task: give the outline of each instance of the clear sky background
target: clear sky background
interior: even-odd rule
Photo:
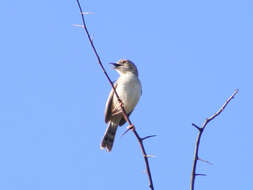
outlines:
[[[253,129],[252,125],[253,89],[253,3],[249,0],[214,0],[202,1],[198,0],[116,1],[81,0],[84,10],[95,13],[86,16],[88,27],[105,67],[112,79],[116,80],[118,76],[108,63],[124,58],[132,59],[138,67],[143,88],[143,95],[131,118],[141,136],[156,134],[158,136],[145,142],[147,152],[155,156],[150,162],[155,188],[160,190],[189,190],[195,140],[197,135],[197,130],[191,126],[192,121],[199,125],[220,107],[237,87],[241,90],[219,117],[209,124],[203,136],[200,149],[200,157],[214,164],[199,163],[198,173],[205,173],[207,177],[197,177],[196,190],[228,189],[233,190],[244,189],[253,190],[253,143],[252,139]],[[99,149],[99,145],[106,128],[104,121],[104,108],[107,97],[111,88],[99,66],[85,35],[81,28],[73,27],[72,24],[82,24],[76,1],[27,1],[2,1],[0,9],[1,34],[0,39],[1,60],[0,72],[0,189],[7,190],[111,190],[148,189],[148,180],[144,171],[145,167],[139,146],[131,131],[123,137],[119,136],[125,131],[126,126],[119,129],[111,154]]]

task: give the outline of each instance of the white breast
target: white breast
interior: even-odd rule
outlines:
[[[132,111],[138,102],[142,92],[141,84],[137,76],[131,73],[128,74],[122,75],[121,75],[117,81],[118,84],[116,90],[118,94],[124,105],[126,112],[129,113]],[[116,103],[117,100],[114,96],[113,101]]]

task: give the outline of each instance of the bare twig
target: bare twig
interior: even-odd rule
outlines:
[[[240,90],[236,89],[233,93],[226,101],[220,109],[214,114],[210,117],[205,120],[201,127],[200,127],[193,123],[192,125],[196,128],[198,129],[199,133],[196,140],[193,165],[191,179],[191,186],[190,190],[194,190],[195,178],[197,176],[205,176],[205,174],[197,174],[196,171],[197,161],[199,160],[203,161],[205,160],[200,159],[198,153],[199,153],[199,149],[201,137],[208,123],[214,119],[225,109],[228,104],[234,97],[238,92]],[[209,163],[211,162],[206,161],[204,161]]]
[[[114,92],[120,104],[124,118],[128,123],[131,128],[132,131],[136,137],[141,148],[142,152],[146,167],[146,171],[149,179],[149,186],[151,190],[154,190],[154,188],[152,180],[151,171],[149,166],[148,157],[145,150],[143,143],[143,140],[139,135],[136,130],[134,125],[132,123],[128,117],[123,105],[123,104],[117,92],[116,91],[112,81],[106,71],[103,65],[95,47],[93,41],[87,28],[83,13],[84,13],[80,4],[79,0],[76,0],[77,3],[79,8],[82,20],[83,25],[82,26],[87,36],[93,51],[97,59],[98,63],[102,69]]]

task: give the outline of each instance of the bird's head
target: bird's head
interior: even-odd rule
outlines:
[[[133,62],[129,60],[125,59],[122,59],[120,60],[116,63],[112,63],[110,64],[114,65],[114,69],[121,75],[123,74],[123,75],[128,73],[132,73],[136,75],[137,76],[138,76],[138,72],[137,68]]]

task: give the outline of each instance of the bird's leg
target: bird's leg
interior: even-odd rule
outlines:
[[[134,125],[132,124],[128,126],[127,129],[130,130],[134,128]]]
[[[124,107],[124,104],[121,100],[120,102],[120,106],[123,107]]]
[[[124,107],[124,103],[120,100],[118,103],[117,109],[116,110],[112,112],[112,116],[113,116],[123,113],[122,107],[123,109]],[[118,107],[119,106],[121,107]]]
[[[117,111],[112,113],[112,116],[118,115],[122,113],[122,110],[121,109]]]

